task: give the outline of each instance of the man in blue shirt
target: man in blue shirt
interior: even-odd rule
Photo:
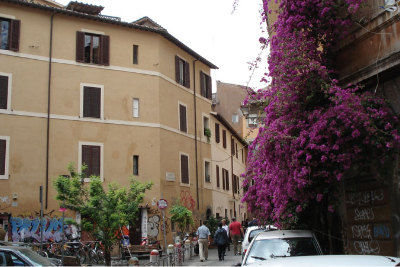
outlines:
[[[208,259],[208,246],[210,243],[210,236],[211,234],[208,227],[206,225],[207,221],[204,221],[202,226],[199,227],[196,233],[198,239],[199,245],[199,251],[200,261],[203,262],[203,261]]]

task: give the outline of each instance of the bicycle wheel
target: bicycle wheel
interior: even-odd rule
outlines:
[[[98,259],[99,263],[105,263],[105,256],[103,251],[102,250],[98,250],[100,251],[97,251]]]
[[[38,254],[43,257],[48,257],[48,254],[44,251],[42,251],[38,250],[37,253]]]
[[[93,250],[91,250],[89,256],[90,254],[90,259],[92,263],[98,263],[99,261],[99,259],[97,253]]]
[[[81,264],[83,264],[86,260],[86,253],[82,250],[78,250],[76,253],[76,257],[79,259]]]

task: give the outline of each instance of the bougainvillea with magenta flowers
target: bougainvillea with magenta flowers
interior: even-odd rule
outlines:
[[[260,90],[245,101],[261,100],[266,116],[263,120],[257,137],[250,147],[243,187],[248,189],[242,201],[247,202],[251,213],[262,221],[273,221],[278,226],[294,225],[299,217],[313,203],[324,203],[324,208],[330,212],[334,211],[338,198],[338,183],[350,168],[376,167],[373,171],[376,176],[380,175],[379,167],[391,161],[400,146],[400,138],[394,125],[399,121],[384,100],[371,93],[365,92],[355,85],[339,86],[331,61],[335,42],[347,34],[346,30],[351,22],[350,18],[359,8],[364,0],[279,0],[278,19],[272,27],[275,34],[268,40],[260,38],[261,43],[269,42],[270,48],[268,75],[271,81],[267,90]],[[268,9],[269,0],[263,0],[264,18],[273,11]]]

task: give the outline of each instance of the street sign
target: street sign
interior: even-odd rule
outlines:
[[[167,201],[164,199],[160,199],[157,203],[158,208],[162,210],[166,209],[168,205]]]

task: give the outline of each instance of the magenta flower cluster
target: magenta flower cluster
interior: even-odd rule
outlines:
[[[333,78],[335,74],[330,60],[335,42],[347,34],[346,30],[350,24],[350,15],[356,12],[364,0],[279,0],[278,19],[272,27],[275,33],[269,40],[260,39],[260,43],[269,43],[271,49],[268,60],[270,83],[267,90],[260,90],[255,94],[250,95],[246,101],[263,100],[266,115],[257,137],[250,147],[247,170],[243,175],[245,179],[243,186],[247,191],[242,201],[247,202],[250,210],[260,221],[273,221],[278,226],[295,223],[298,215],[305,211],[311,202],[325,203],[325,209],[332,212],[338,203],[338,183],[350,168],[376,167],[375,174],[379,175],[379,166],[391,160],[400,147],[400,138],[394,127],[398,120],[385,101],[355,85],[339,86],[338,81]],[[272,11],[268,9],[269,0],[263,0],[264,12],[264,20]]]

